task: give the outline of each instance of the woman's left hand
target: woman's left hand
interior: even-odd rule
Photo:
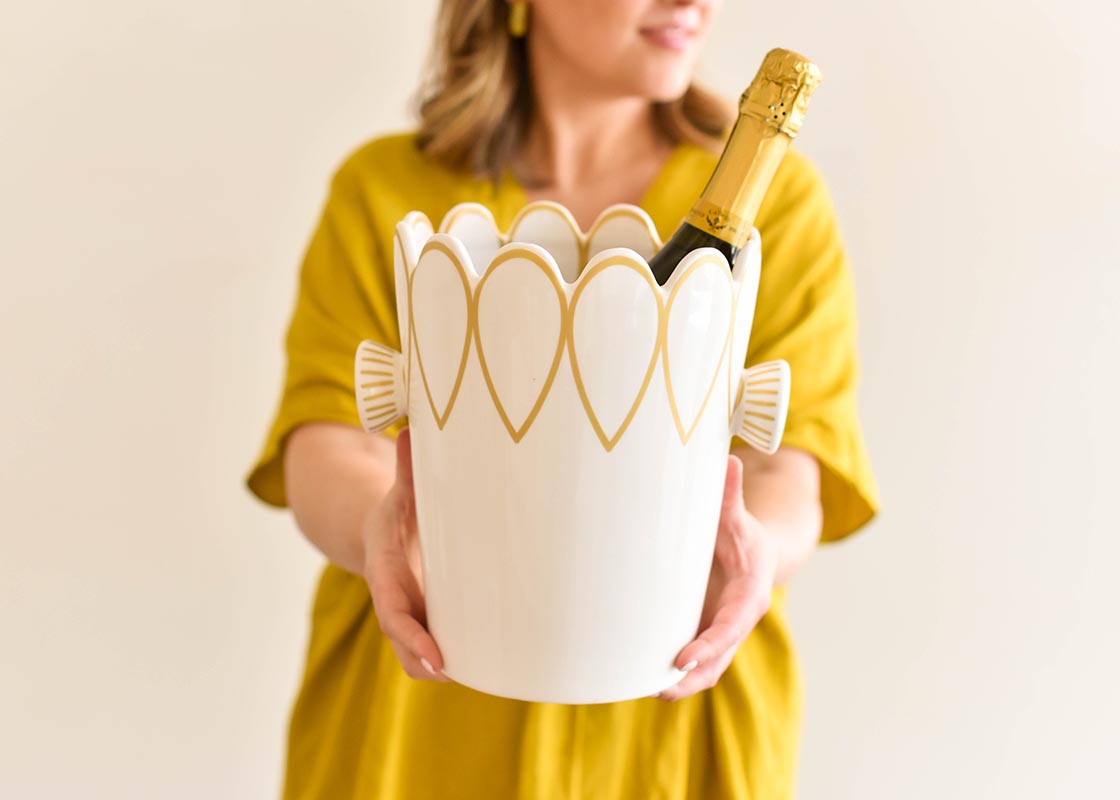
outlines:
[[[691,661],[697,662],[678,683],[654,696],[667,701],[678,700],[714,686],[727,668],[740,645],[769,608],[778,559],[775,546],[761,523],[745,508],[742,489],[743,463],[736,455],[729,455],[722,505],[710,578],[699,626],[700,634],[677,655],[675,666],[684,670]]]

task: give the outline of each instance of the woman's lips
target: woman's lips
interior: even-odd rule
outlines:
[[[679,26],[664,26],[656,28],[643,29],[639,32],[650,42],[658,46],[678,51],[686,49],[695,32]]]

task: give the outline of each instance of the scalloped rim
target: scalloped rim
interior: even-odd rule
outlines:
[[[473,292],[478,282],[500,257],[509,258],[506,254],[520,252],[535,255],[545,260],[569,295],[580,285],[593,266],[606,258],[625,257],[649,270],[649,264],[641,254],[629,247],[616,247],[600,250],[588,258],[582,257],[597,232],[609,219],[619,215],[626,215],[643,224],[657,251],[662,245],[655,226],[647,212],[639,206],[625,203],[611,205],[600,212],[587,232],[581,230],[571,212],[563,205],[555,201],[537,200],[523,206],[516,214],[507,232],[499,230],[492,213],[486,206],[476,202],[464,202],[455,205],[446,212],[437,231],[425,213],[411,210],[396,226],[394,235],[400,245],[408,275],[412,274],[423,255],[437,243],[449,248],[455,255],[466,272]],[[565,279],[553,256],[544,247],[530,242],[512,241],[512,237],[527,216],[537,213],[557,214],[565,221],[580,249],[583,267],[574,282]],[[480,273],[476,267],[468,249],[461,239],[447,232],[463,215],[474,215],[484,220],[490,227],[501,246]],[[752,227],[749,239],[730,267],[732,282],[737,288],[746,274],[760,267],[761,237],[757,229]],[[666,283],[658,287],[666,299],[691,262],[705,256],[715,256],[727,263],[726,257],[716,248],[698,248],[685,255]]]

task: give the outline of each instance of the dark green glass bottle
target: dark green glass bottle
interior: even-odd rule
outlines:
[[[730,265],[747,240],[759,207],[782,158],[801,127],[809,99],[821,80],[820,70],[813,62],[790,50],[775,48],[768,53],[754,79],[740,98],[738,118],[732,128],[719,161],[699,199],[673,235],[649,262],[654,277],[659,285],[664,285],[683,258],[690,252],[701,247],[713,247],[724,253]]]

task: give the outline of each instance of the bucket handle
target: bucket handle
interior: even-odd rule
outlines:
[[[791,372],[786,360],[773,360],[742,370],[735,408],[731,420],[731,432],[765,454],[773,454],[779,448],[786,421],[791,384]],[[358,412],[364,431],[375,433],[384,430],[407,414],[407,393],[403,356],[399,351],[372,340],[363,340],[359,346],[355,358],[355,388]]]
[[[791,374],[789,364],[784,360],[773,360],[742,370],[736,403],[731,422],[731,432],[757,449],[769,455],[775,453],[780,445],[786,421],[791,385]]]
[[[404,359],[401,352],[371,340],[365,340],[360,343],[355,356],[355,389],[358,413],[365,431],[375,433],[384,430],[407,414],[407,388],[405,380]]]

